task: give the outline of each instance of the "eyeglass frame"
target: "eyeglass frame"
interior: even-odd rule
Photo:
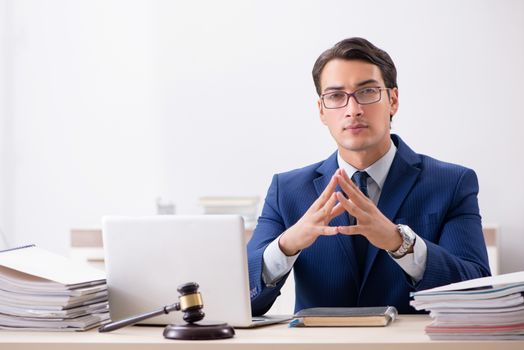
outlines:
[[[391,88],[373,87],[371,87],[367,86],[369,87],[364,87],[356,90],[352,93],[347,93],[346,91],[340,90],[331,91],[324,93],[320,95],[320,98],[325,109],[333,109],[346,108],[349,103],[350,98],[353,97],[358,104],[361,105],[368,105],[376,103],[380,101],[382,96],[381,93],[382,90],[387,90],[389,96],[389,90],[390,92]],[[379,96],[378,100],[372,102],[366,103],[360,103],[355,95],[360,91],[368,88],[379,89]],[[347,97],[346,103],[342,106],[338,107],[327,107],[324,100],[324,96],[325,96],[333,93],[344,93]]]

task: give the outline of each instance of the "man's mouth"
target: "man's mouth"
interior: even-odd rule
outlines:
[[[354,130],[363,129],[368,127],[367,125],[358,123],[359,124],[353,124],[347,125],[343,127],[343,130]]]

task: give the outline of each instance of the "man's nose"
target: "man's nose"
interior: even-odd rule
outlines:
[[[356,100],[354,96],[350,96],[348,103],[346,107],[345,113],[347,117],[357,117],[362,115],[363,113],[362,107]]]

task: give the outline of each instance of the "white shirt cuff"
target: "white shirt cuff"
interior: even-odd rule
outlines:
[[[413,253],[407,254],[401,258],[396,259],[391,257],[394,261],[398,263],[401,268],[410,276],[415,283],[419,282],[422,278],[424,274],[426,266],[427,254],[427,246],[423,239],[416,235],[416,239],[415,244],[413,247]]]
[[[292,269],[293,265],[298,257],[300,252],[292,256],[285,255],[280,249],[279,244],[280,235],[272,242],[267,246],[263,254],[263,266],[262,277],[267,287],[274,287],[278,281]]]

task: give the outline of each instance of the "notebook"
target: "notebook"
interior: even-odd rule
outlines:
[[[293,327],[352,327],[387,326],[396,319],[398,313],[395,307],[391,306],[380,306],[378,307],[322,307],[302,309],[295,314],[295,318],[289,325]]]
[[[187,282],[197,282],[203,299],[205,316],[204,320],[209,321],[226,322],[236,328],[248,328],[285,321],[292,318],[283,316],[251,317],[246,243],[243,218],[237,215],[159,215],[147,217],[125,217],[107,216],[102,219],[104,249],[111,320],[116,321],[135,315],[155,310],[178,301],[177,287]],[[175,311],[167,315],[160,316],[143,321],[146,324],[183,324],[182,312]]]

